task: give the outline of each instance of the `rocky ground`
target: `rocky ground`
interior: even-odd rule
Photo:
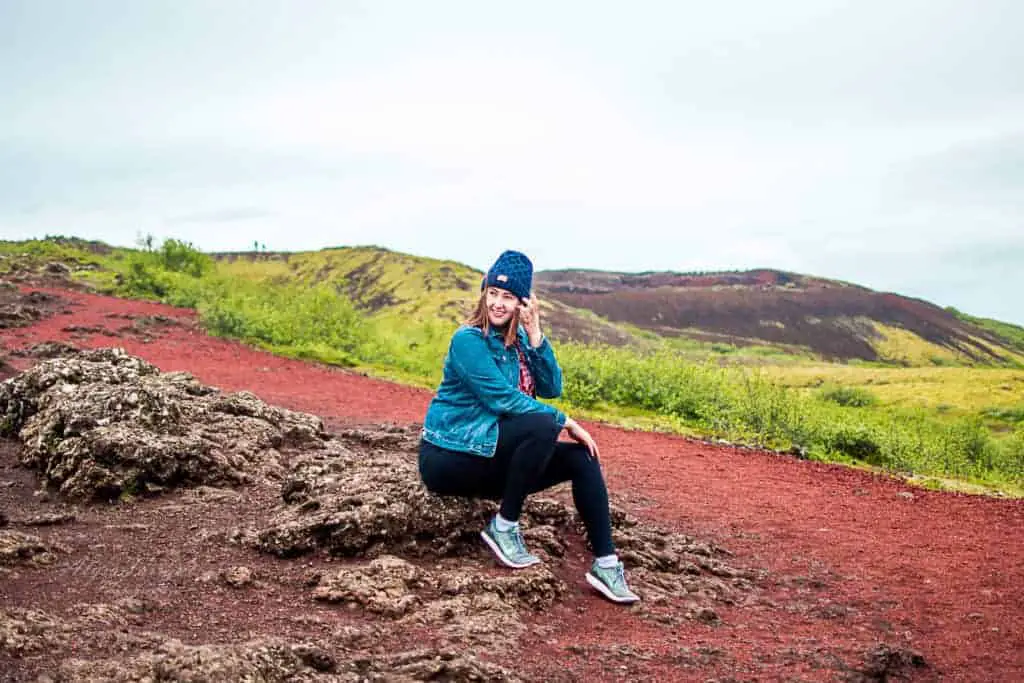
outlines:
[[[911,490],[893,480],[764,453],[720,448],[664,435],[630,433],[594,424],[614,502],[615,539],[643,603],[626,609],[601,600],[582,579],[589,555],[566,490],[529,501],[525,536],[545,562],[518,573],[497,567],[476,536],[494,504],[432,497],[418,483],[415,466],[417,423],[430,394],[345,372],[278,358],[202,334],[189,311],[62,290],[0,289],[0,319],[15,321],[2,332],[0,438],[0,681],[586,680],[1019,680],[1024,678],[1024,573],[1020,565],[1021,503]]]

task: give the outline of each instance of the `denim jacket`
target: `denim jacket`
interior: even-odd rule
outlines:
[[[444,363],[442,381],[427,410],[422,433],[423,439],[439,447],[493,458],[498,438],[498,421],[502,416],[544,411],[553,415],[560,426],[565,424],[565,415],[553,407],[540,402],[519,390],[519,361],[516,348],[504,346],[503,333],[492,328],[486,336],[480,328],[463,325],[453,335]],[[545,338],[537,349],[531,347],[524,329],[519,327],[518,337],[536,386],[537,395],[544,398],[557,398],[562,392],[562,374],[549,341]]]

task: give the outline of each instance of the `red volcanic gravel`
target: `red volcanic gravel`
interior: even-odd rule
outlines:
[[[530,671],[550,673],[567,670],[582,678],[641,680],[835,680],[843,675],[828,664],[836,657],[853,663],[878,642],[922,653],[928,667],[907,672],[911,680],[1024,681],[1024,502],[912,489],[897,480],[837,466],[807,462],[763,452],[716,446],[669,435],[628,431],[600,424],[587,425],[599,442],[611,495],[629,512],[671,529],[719,544],[733,553],[731,564],[765,571],[759,590],[748,602],[719,609],[719,624],[689,621],[675,628],[658,625],[592,596],[581,580],[577,592],[553,610],[531,618],[535,623],[559,624],[557,639],[526,638]],[[431,393],[373,379],[351,372],[278,357],[203,333],[190,310],[60,290],[47,290],[69,301],[67,311],[27,327],[0,331],[0,342],[9,351],[47,340],[65,340],[83,347],[118,345],[166,370],[185,370],[223,390],[251,390],[269,403],[318,414],[333,424],[375,421],[420,422]],[[163,326],[150,342],[119,329],[132,324],[126,316],[165,316],[179,323]],[[655,656],[637,661],[622,646],[631,645]],[[622,667],[616,674],[611,647],[622,653]],[[11,364],[21,369],[33,360],[12,357]],[[106,327],[119,337],[80,330]]]

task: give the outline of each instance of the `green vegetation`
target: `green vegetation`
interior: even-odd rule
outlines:
[[[869,391],[863,388],[846,386],[833,386],[822,389],[819,393],[819,396],[822,400],[829,401],[841,406],[854,407],[866,407],[876,405],[878,401],[877,397]]]
[[[367,344],[369,331],[362,318],[351,303],[328,286],[321,285],[305,288],[292,284],[281,284],[271,287],[257,283],[220,278],[211,281],[202,290],[197,307],[201,319],[213,334],[241,339],[275,352],[296,357],[341,365],[355,365],[358,361],[358,351]]]
[[[41,240],[36,239],[17,242],[0,242],[0,275],[11,275],[23,270],[32,270],[44,266],[49,263],[61,263],[83,269],[92,269],[101,267],[105,260],[100,255],[87,250],[88,242],[58,236],[54,237],[49,236]]]
[[[1024,373],[1009,369],[825,364],[765,347],[739,351],[733,345],[660,338],[647,333],[635,335],[643,343],[629,348],[569,343],[556,345],[565,373],[564,395],[557,404],[574,414],[788,450],[815,459],[876,467],[898,473],[922,475],[931,483],[953,479],[976,482],[1017,494],[1024,494],[1024,410],[1020,402]],[[449,337],[478,291],[479,273],[455,263],[412,258],[379,249],[336,249],[287,256],[265,253],[213,259],[182,242],[168,240],[158,247],[97,251],[88,245],[49,241],[0,243],[0,271],[58,260],[73,265],[73,277],[88,280],[120,295],[150,298],[195,309],[210,333],[239,339],[285,355],[362,368],[377,374],[424,386],[436,386]]]
[[[1024,327],[986,318],[976,317],[966,314],[952,307],[948,307],[947,310],[966,322],[973,324],[1000,338],[1006,344],[1024,355]]]
[[[941,419],[920,408],[871,409],[873,396],[865,391],[834,389],[816,397],[788,389],[758,370],[681,362],[665,352],[641,356],[630,350],[561,345],[558,352],[566,374],[565,397],[568,406],[597,407],[604,403],[616,406],[634,406],[672,417],[695,432],[742,442],[794,450],[822,460],[865,463],[898,472],[935,474],[1019,487],[1024,481],[1024,450],[1020,449],[1024,432],[1015,432],[1011,438],[995,439],[977,418]]]

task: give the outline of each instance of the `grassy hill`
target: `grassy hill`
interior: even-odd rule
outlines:
[[[446,327],[459,323],[466,317],[479,295],[482,273],[460,263],[410,255],[376,247],[339,247],[310,252],[263,254],[243,253],[213,254],[227,273],[249,279],[276,278],[310,285],[326,283],[343,293],[363,312],[377,320],[398,325],[439,323]],[[542,299],[542,308],[551,336],[556,339],[623,345],[642,341],[624,327],[602,320],[588,311],[576,309],[559,301]]]

